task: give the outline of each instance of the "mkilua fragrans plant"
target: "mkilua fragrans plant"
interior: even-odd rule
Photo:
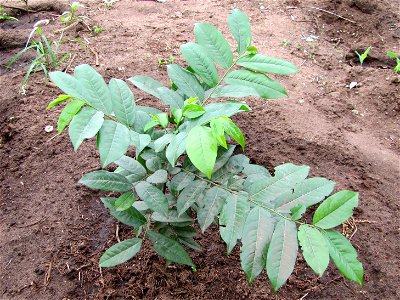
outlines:
[[[138,88],[161,100],[170,110],[166,113],[154,108],[136,105],[133,93],[124,81],[112,78],[108,84],[90,65],[76,66],[73,77],[60,71],[51,73],[49,78],[66,94],[50,103],[49,108],[69,99],[71,100],[62,111],[58,123],[60,134],[69,123],[69,136],[76,151],[85,139],[96,137],[102,168],[114,163],[117,167],[114,171],[100,170],[85,174],[79,182],[91,188],[122,194],[117,197],[101,198],[104,205],[117,220],[133,228],[136,237],[118,243],[107,250],[100,259],[100,267],[111,267],[127,261],[138,253],[145,239],[150,240],[154,250],[169,263],[178,263],[197,269],[186,249],[201,250],[200,246],[194,239],[196,232],[193,222],[197,221],[203,233],[213,222],[219,225],[220,235],[226,244],[228,256],[240,240],[240,261],[247,278],[251,283],[265,268],[275,291],[282,286],[293,271],[300,244],[304,258],[311,268],[321,277],[331,258],[344,276],[362,285],[363,279],[363,268],[352,245],[343,235],[332,229],[351,217],[353,208],[358,205],[358,193],[346,190],[330,195],[336,183],[323,178],[308,178],[309,168],[288,163],[278,166],[272,175],[265,167],[254,164],[243,154],[234,154],[235,146],[228,142],[233,138],[243,150],[245,143],[242,132],[229,117],[250,109],[245,103],[231,100],[209,103],[211,99],[253,96],[268,99],[285,97],[286,93],[281,85],[263,73],[271,73],[284,75],[297,72],[296,66],[288,62],[259,54],[251,42],[251,32],[248,18],[242,11],[234,10],[228,17],[229,29],[237,42],[236,58],[222,33],[208,23],[197,23],[194,30],[196,42],[183,45],[180,50],[190,66],[184,68],[175,64],[168,65],[167,69],[171,82],[170,88],[151,78],[144,76],[135,76],[127,79]],[[307,208],[321,202],[310,224],[300,221]],[[135,149],[134,157],[127,156],[126,152],[132,145]],[[223,68],[223,76],[219,77],[216,66]]]

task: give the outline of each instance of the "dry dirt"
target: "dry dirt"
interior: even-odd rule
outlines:
[[[284,162],[310,165],[314,176],[322,176],[336,181],[338,189],[352,189],[360,192],[360,204],[354,216],[354,222],[347,227],[365,269],[365,283],[362,288],[346,280],[331,266],[322,278],[317,278],[299,256],[295,271],[278,295],[274,294],[264,274],[251,286],[247,285],[239,261],[237,249],[230,257],[226,257],[224,245],[214,227],[198,237],[204,251],[191,254],[199,270],[195,273],[182,265],[165,268],[163,260],[150,250],[149,244],[135,259],[116,268],[99,271],[97,260],[105,249],[116,242],[116,223],[99,202],[100,193],[92,191],[76,183],[84,173],[99,168],[99,158],[92,141],[86,143],[75,154],[66,134],[54,137],[54,133],[45,133],[44,126],[55,125],[60,108],[46,111],[46,104],[58,95],[59,90],[47,83],[41,72],[31,78],[24,96],[17,92],[29,59],[26,55],[12,71],[3,66],[24,44],[0,39],[0,196],[0,299],[296,299],[400,299],[400,224],[399,220],[400,124],[399,119],[400,89],[399,77],[393,74],[394,61],[384,55],[389,50],[400,53],[400,21],[399,2],[386,0],[256,1],[143,1],[121,0],[108,9],[99,1],[80,1],[87,6],[79,11],[92,19],[85,22],[103,27],[104,31],[94,37],[84,25],[67,31],[65,37],[78,38],[82,41],[62,44],[62,50],[73,53],[73,60],[64,64],[69,70],[81,63],[95,64],[97,55],[99,64],[96,68],[107,80],[113,77],[125,79],[133,75],[144,74],[167,83],[166,69],[157,62],[173,55],[178,63],[183,63],[179,50],[179,45],[193,39],[192,29],[195,22],[206,21],[215,24],[227,35],[226,17],[232,8],[239,7],[250,16],[253,29],[254,43],[262,53],[290,60],[299,67],[300,72],[294,76],[278,78],[289,92],[289,98],[270,101],[246,99],[254,110],[235,119],[247,137],[246,154],[255,162],[270,168]],[[25,41],[33,24],[40,19],[49,18],[52,22],[42,30],[50,37],[54,37],[54,31],[63,27],[58,18],[59,12],[54,10],[33,13],[16,12],[20,22],[0,22],[0,36],[16,31],[20,41]],[[361,67],[352,51],[374,47]],[[145,103],[158,105],[156,101],[137,90],[136,97]],[[120,225],[120,238],[131,237],[130,230]],[[315,42],[309,42],[303,39],[311,35],[319,36]],[[2,1],[7,5],[21,5],[18,1]],[[344,19],[315,8],[323,9],[348,19]],[[353,80],[359,84],[354,88],[347,87]]]

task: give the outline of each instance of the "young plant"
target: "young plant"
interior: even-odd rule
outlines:
[[[265,270],[275,291],[283,285],[293,271],[300,245],[305,261],[321,277],[331,258],[343,275],[361,285],[363,281],[363,268],[351,243],[342,235],[333,229],[351,217],[353,208],[358,205],[358,193],[346,190],[330,195],[336,183],[323,178],[308,178],[309,168],[288,163],[276,167],[273,175],[262,166],[251,163],[249,158],[242,154],[234,154],[235,146],[230,141],[235,141],[243,149],[245,145],[244,135],[231,118],[235,114],[251,109],[245,103],[233,100],[209,103],[210,99],[254,96],[265,99],[286,97],[286,90],[277,82],[264,73],[287,75],[297,72],[297,68],[291,63],[257,53],[257,49],[251,44],[252,36],[248,17],[236,8],[228,17],[229,29],[237,43],[236,56],[220,31],[209,23],[197,23],[194,30],[196,41],[181,46],[181,51],[188,64],[187,69],[173,63],[166,67],[171,83],[170,88],[149,77],[138,75],[127,79],[138,88],[161,100],[170,109],[166,112],[136,104],[131,89],[123,80],[113,79],[107,84],[99,73],[87,65],[76,66],[73,76],[60,72],[50,72],[50,78],[65,94],[50,103],[49,108],[66,101],[70,101],[63,110],[58,121],[59,134],[68,126],[69,135],[75,150],[87,139],[97,136],[97,147],[100,153],[100,161],[103,169],[111,164],[118,166],[113,171],[99,170],[85,174],[79,182],[91,188],[118,193],[119,196],[101,198],[104,205],[118,221],[132,227],[135,237],[116,244],[107,250],[100,259],[100,267],[111,267],[126,262],[139,252],[144,240],[150,240],[154,250],[169,263],[183,264],[197,269],[186,249],[202,250],[194,238],[197,233],[194,224],[196,220],[203,233],[213,224],[217,224],[229,256],[240,240],[240,262],[249,283]],[[309,224],[301,219],[309,207],[322,201]],[[126,156],[129,147],[135,147],[135,157]],[[222,76],[218,76],[217,65],[222,69]]]
[[[18,21],[18,19],[9,15],[8,14],[4,12],[4,8],[0,7],[0,21],[5,21],[9,20],[14,21]]]
[[[390,57],[394,58],[396,61],[396,65],[393,70],[393,71],[396,75],[400,70],[400,60],[399,56],[396,53],[389,51],[388,50],[387,55]]]
[[[61,16],[61,21],[66,24],[67,24],[71,23],[77,19],[82,18],[88,18],[84,16],[76,16],[76,12],[79,7],[83,7],[83,5],[78,2],[73,2],[68,6],[70,6],[70,10],[68,11],[63,12],[63,13]]]
[[[365,53],[359,54],[359,52],[358,51],[354,51],[355,53],[358,57],[361,65],[362,65],[364,61],[368,56],[369,52],[371,51],[372,47],[368,47],[364,52]]]

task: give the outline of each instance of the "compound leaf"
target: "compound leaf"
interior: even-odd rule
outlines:
[[[142,240],[137,238],[132,238],[134,239],[129,239],[116,244],[111,247],[107,250],[105,252],[101,257],[99,261],[100,267],[112,267],[123,263],[134,257],[138,253],[140,249],[142,244]]]
[[[204,206],[199,211],[197,216],[200,227],[203,233],[211,224],[214,220],[214,218],[218,215],[224,204],[226,199],[232,195],[224,189],[219,187],[215,186],[209,189],[208,189],[203,198]]]
[[[237,53],[241,54],[246,51],[246,50],[251,44],[251,39],[252,37],[250,24],[248,16],[244,13],[238,9],[234,9],[228,17],[228,22],[229,30],[234,37],[238,44],[237,49]]]
[[[238,65],[252,70],[254,71],[271,73],[283,75],[287,75],[292,74],[298,72],[298,70],[295,65],[291,63],[284,60],[278,59],[272,57],[268,57],[261,54],[251,54],[240,58],[237,62]]]
[[[167,215],[168,211],[168,201],[167,199],[161,190],[147,182],[142,181],[135,186],[135,190],[138,195],[148,206],[150,208],[154,211],[158,212],[162,214]]]
[[[107,191],[120,192],[127,192],[132,188],[132,184],[122,175],[115,173],[110,172],[103,170],[95,171],[85,174],[79,181],[79,183],[83,184],[90,188],[95,189]]]
[[[116,79],[110,79],[109,86],[113,107],[114,112],[116,117],[120,122],[129,127],[133,126],[135,120],[136,112],[136,108],[134,100],[134,96],[128,85],[122,80]]]

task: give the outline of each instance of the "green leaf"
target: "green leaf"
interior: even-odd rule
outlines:
[[[183,113],[183,117],[184,116],[191,119],[197,118],[204,114],[205,112],[204,108],[200,105],[196,104],[189,104],[185,106],[182,113]]]
[[[278,59],[271,57],[265,56],[261,54],[251,54],[240,58],[237,62],[237,65],[247,68],[254,71],[271,73],[283,75],[287,75],[292,74],[298,72],[298,70],[295,65],[291,63],[284,60]]]
[[[218,84],[218,73],[216,68],[214,64],[210,58],[206,54],[204,50],[200,45],[193,43],[189,42],[189,43],[182,45],[180,49],[187,62],[197,75],[199,75],[208,86],[213,87]]]
[[[94,137],[103,125],[104,119],[104,113],[96,110],[90,107],[84,107],[81,111],[74,116],[69,126],[69,133],[70,139],[74,147],[74,149],[76,152],[84,139],[88,139]]]
[[[168,174],[166,170],[162,169],[156,171],[145,180],[148,182],[154,184],[158,184],[167,182],[168,178]]]
[[[269,279],[275,291],[277,291],[287,280],[293,271],[298,253],[297,230],[296,225],[294,222],[283,219],[281,219],[276,225],[274,232],[272,236],[267,256],[266,268]]]
[[[136,160],[130,157],[123,155],[122,157],[115,161],[116,164],[122,168],[130,172],[130,173],[137,174],[144,177],[147,173],[144,167]]]
[[[279,166],[275,168],[275,174],[273,177],[266,179],[263,177],[255,181],[246,188],[246,191],[249,192],[251,198],[255,201],[261,204],[271,206],[278,197],[285,192],[290,192],[296,184],[303,181],[307,176],[309,172],[309,166],[297,166],[293,164],[287,163]]]
[[[351,191],[344,190],[340,191],[329,197],[323,202],[321,204],[315,212],[313,218],[313,223],[314,225],[324,229],[329,229],[337,226],[345,222],[348,218],[352,216],[353,212],[353,208],[358,205],[358,193]]]
[[[149,113],[142,111],[140,111],[138,106],[137,105],[138,110],[135,115],[135,121],[133,127],[135,128],[133,128],[136,134],[140,133],[144,133],[145,126],[150,122],[152,121],[152,119],[149,114]]]
[[[234,37],[238,44],[237,49],[237,53],[241,54],[246,51],[246,50],[251,44],[251,37],[252,39],[251,29],[248,16],[244,13],[238,9],[234,9],[228,17],[228,22],[229,30]]]
[[[328,245],[323,235],[319,230],[307,225],[300,225],[298,233],[298,239],[302,250],[303,256],[307,263],[314,271],[317,274],[321,277],[326,269],[329,263],[329,250]]]
[[[136,192],[140,198],[142,200],[154,211],[158,212],[165,215],[168,213],[168,201],[164,194],[159,189],[147,182],[142,181],[138,183],[135,187]]]
[[[126,152],[130,144],[130,136],[129,129],[125,126],[119,123],[109,120],[105,120],[100,130],[98,140],[98,147],[100,154],[101,166],[104,167],[117,160],[123,156]]]
[[[207,23],[197,23],[194,28],[194,33],[196,38],[196,42],[205,49],[208,55],[215,63],[219,64],[222,68],[227,69],[232,66],[233,60],[233,55],[229,44],[220,31],[212,25]]]
[[[159,96],[163,103],[164,103],[170,107],[170,110],[175,109],[173,108],[182,109],[184,106],[184,100],[181,95],[180,95],[176,92],[165,87],[161,87],[157,89]]]
[[[160,152],[163,151],[166,146],[171,142],[175,135],[171,133],[170,133],[162,136],[156,140],[154,142],[154,149],[156,152]]]
[[[170,210],[167,215],[163,215],[159,213],[155,212],[153,213],[151,217],[154,221],[158,222],[167,223],[176,223],[187,222],[191,222],[193,221],[191,217],[186,214],[182,215],[178,215],[177,211],[175,210]]]
[[[98,171],[94,171],[86,174],[79,180],[79,183],[83,184],[90,188],[95,189],[107,191],[120,192],[127,192],[132,188],[132,184],[123,176],[119,174],[101,170]]]
[[[357,252],[351,244],[346,238],[336,231],[332,230],[327,230],[323,232],[325,238],[328,243],[329,253],[332,259],[342,275],[351,280],[357,282],[361,286],[363,283],[363,273],[364,273],[362,264],[358,261],[357,256]]]
[[[210,90],[206,91],[206,95],[210,95],[207,93],[211,93],[211,91],[213,91],[211,98],[227,97],[232,98],[232,97],[237,98],[252,96],[260,97],[260,96],[259,92],[255,89],[251,87],[242,85],[223,85],[225,86],[221,86],[217,87],[214,91],[212,90]]]
[[[52,101],[48,104],[47,109],[49,109],[63,102],[64,102],[69,99],[74,98],[73,96],[69,95],[59,95],[56,99]]]
[[[83,97],[82,99],[95,108],[109,115],[113,112],[111,96],[109,89],[102,76],[98,73],[90,66],[85,64],[75,67],[74,74],[75,77],[83,87],[82,92]]]
[[[130,133],[130,143],[135,146],[136,150],[135,151],[136,158],[138,158],[139,154],[150,144],[151,140],[151,139],[150,135],[146,134],[139,134],[136,132],[131,130]]]
[[[185,142],[187,137],[187,133],[181,132],[174,136],[170,143],[166,149],[166,157],[171,165],[174,167],[179,156],[183,154],[185,150]]]
[[[204,90],[202,86],[194,74],[184,69],[181,66],[174,64],[167,66],[167,71],[169,76],[174,83],[186,96],[191,97],[198,97],[201,102],[204,98]]]
[[[227,145],[225,136],[224,127],[220,120],[218,119],[212,119],[210,122],[210,127],[212,131],[212,133],[214,137],[218,143],[220,145],[226,149],[227,149]],[[215,170],[215,165],[214,168]]]
[[[112,267],[123,263],[134,257],[138,253],[140,249],[142,244],[142,240],[137,238],[132,238],[134,239],[129,239],[116,244],[109,248],[101,257],[99,261],[100,267]]]
[[[172,178],[170,185],[170,190],[174,193],[175,193],[179,192],[185,188],[191,183],[194,181],[195,177],[195,175],[190,173],[184,172],[180,172]]]
[[[128,85],[122,80],[116,79],[110,79],[109,85],[114,113],[116,117],[120,122],[129,127],[133,126],[135,120],[136,112],[136,108],[134,100],[134,96]]]
[[[212,223],[214,219],[219,213],[223,206],[227,198],[233,196],[229,192],[219,187],[215,186],[209,189],[208,189],[203,198],[204,205],[198,213],[197,218],[198,218],[198,222],[203,233]]]
[[[246,175],[248,176],[253,175],[263,175],[267,177],[271,177],[271,175],[268,170],[264,167],[259,165],[253,164],[249,164],[245,165],[242,172]]]
[[[335,183],[324,178],[310,178],[304,180],[297,184],[294,188],[294,193],[290,194],[290,196],[279,199],[275,206],[278,211],[288,213],[294,207],[302,203],[305,207],[309,207],[321,201],[333,191]]]
[[[139,75],[131,77],[127,79],[138,88],[142,90],[151,95],[155,96],[156,98],[160,98],[160,94],[159,93],[158,88],[165,87],[158,81],[153,79],[153,78],[146,76]]]
[[[242,149],[243,150],[244,150],[245,144],[245,140],[243,134],[240,129],[230,118],[223,116],[219,118],[220,121],[223,126],[225,132],[229,135],[241,145]]]
[[[196,251],[201,251],[202,249],[200,245],[190,237],[178,237],[179,242],[180,242],[184,245]]]
[[[122,211],[128,209],[132,206],[135,201],[135,198],[133,193],[132,192],[128,192],[123,194],[119,197],[118,198],[115,203],[115,209],[118,211]]]
[[[193,181],[183,189],[179,196],[177,200],[177,210],[179,214],[180,215],[181,215],[190,207],[197,201],[198,202],[203,199],[203,193],[207,186],[206,182],[201,180],[195,180],[197,181]]]
[[[118,211],[116,210],[114,205],[117,200],[116,198],[101,198],[101,199],[105,206],[107,208],[110,210],[110,214],[123,224],[134,227],[136,229],[137,229],[144,225],[147,221],[145,217],[135,208],[131,207],[123,211]],[[144,201],[140,201],[138,202],[142,202]]]
[[[211,129],[203,126],[199,126],[192,129],[189,133],[186,140],[186,151],[188,156],[193,164],[198,169],[209,178],[211,178],[217,155],[218,146],[214,137],[212,134]]]
[[[51,72],[50,71],[49,76],[52,82],[58,86],[65,94],[70,95],[81,100],[85,100],[83,94],[83,87],[82,85],[77,79],[70,75],[60,71],[54,71],[56,72]]]
[[[286,97],[287,95],[285,89],[281,86],[279,82],[273,80],[261,73],[257,73],[249,70],[242,69],[240,70],[236,70],[228,73],[224,79],[226,83],[234,85],[242,85],[247,86],[253,88],[258,92],[260,97],[267,99],[272,99]]]
[[[153,248],[155,252],[169,261],[190,266],[195,269],[195,266],[189,255],[180,243],[175,240],[155,232],[150,231],[147,233],[149,238],[153,244]]]
[[[235,246],[238,239],[242,238],[243,229],[248,214],[250,210],[250,202],[247,201],[247,197],[243,195],[235,195],[227,198],[220,215],[219,224],[220,233],[221,237],[225,242],[227,246],[227,255],[229,255]]]
[[[246,275],[248,282],[252,283],[256,277],[260,274],[265,267],[266,258],[269,244],[273,233],[276,221],[275,220],[268,211],[256,206],[257,207],[252,208],[247,217],[243,230],[241,242],[242,242],[240,257],[242,268]]]
[[[78,100],[73,100],[67,104],[62,111],[58,119],[57,130],[60,135],[62,132],[72,119],[80,110],[85,103],[85,102]]]
[[[388,50],[387,55],[393,58],[398,58],[398,56],[395,52],[389,51]]]
[[[290,209],[290,211],[292,214],[291,220],[295,221],[301,218],[302,216],[306,211],[306,206],[302,204],[299,204]]]

